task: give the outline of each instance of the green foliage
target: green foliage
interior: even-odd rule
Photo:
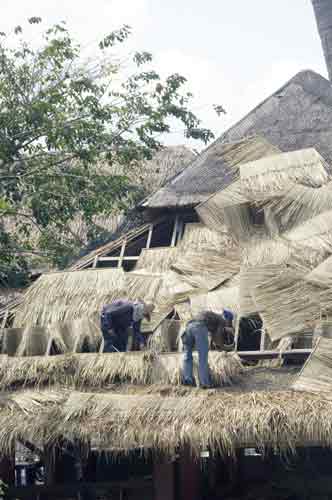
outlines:
[[[44,31],[41,46],[37,49],[25,41],[23,27],[17,26],[14,30],[15,43],[8,43],[9,37],[3,33],[0,39],[0,267],[0,279],[10,272],[26,271],[28,255],[38,255],[60,266],[66,263],[69,256],[88,241],[77,234],[73,228],[73,221],[80,216],[87,228],[87,234],[96,237],[99,230],[94,221],[96,214],[109,215],[114,210],[133,200],[137,194],[129,181],[131,166],[151,157],[160,146],[160,135],[171,131],[170,123],[175,119],[182,124],[185,136],[208,142],[213,136],[209,130],[200,127],[200,121],[190,109],[191,94],[184,90],[186,81],[181,75],[173,74],[164,80],[150,68],[152,57],[148,52],[135,53],[131,63],[132,73],[124,79],[121,66],[107,52],[125,43],[131,31],[127,25],[107,35],[100,43],[101,59],[89,64],[82,62],[80,47],[73,39],[63,22]],[[101,160],[109,164],[112,175],[105,175],[105,169],[101,168]],[[39,29],[40,17],[31,17],[29,23]]]

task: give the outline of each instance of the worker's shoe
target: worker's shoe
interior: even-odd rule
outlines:
[[[196,382],[193,380],[185,380],[185,378],[182,382],[183,385],[187,386],[196,387]]]

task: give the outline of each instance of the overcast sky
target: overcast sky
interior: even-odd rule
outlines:
[[[211,128],[218,135],[302,69],[312,69],[326,76],[326,70],[310,0],[92,0],[0,0],[1,11],[0,20],[0,31],[5,31],[33,16],[42,16],[45,25],[65,20],[69,28],[75,33],[86,50],[93,53],[96,42],[112,29],[124,23],[129,24],[134,32],[132,43],[136,49],[147,50],[154,54],[158,70],[165,74],[179,72],[188,78],[195,97],[193,108],[203,119],[205,125]],[[212,105],[217,103],[224,105],[228,115],[218,118],[212,110]],[[184,142],[182,131],[176,131],[167,141],[173,143]]]

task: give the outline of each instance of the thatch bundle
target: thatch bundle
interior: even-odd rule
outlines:
[[[159,248],[143,249],[135,267],[135,270],[139,270],[141,273],[143,269],[144,270],[151,273],[162,273],[167,271],[175,260],[179,250],[175,247],[157,247]]]
[[[89,317],[101,310],[102,305],[118,297],[124,286],[124,273],[122,269],[97,269],[84,271],[48,273],[42,276],[30,287],[24,296],[24,300],[17,310],[14,323],[14,327],[42,326],[58,322],[63,322],[83,317]]]
[[[111,448],[123,452],[138,448],[149,449],[167,454],[174,453],[178,448],[189,447],[194,455],[198,456],[202,450],[209,449],[211,453],[220,453],[225,456],[234,456],[237,448],[247,446],[262,449],[266,446],[278,452],[295,451],[296,447],[314,443],[318,446],[332,446],[332,431],[331,422],[332,402],[318,395],[297,393],[292,391],[239,393],[225,392],[198,393],[194,391],[180,397],[175,396],[106,394],[57,391],[38,392],[29,391],[10,395],[1,401],[0,416],[0,448],[3,452],[12,449],[16,438],[41,445],[61,439],[78,440],[88,444],[91,440],[102,450]]]
[[[319,338],[311,355],[306,362],[301,372],[293,384],[292,388],[299,391],[326,393],[330,399],[332,396],[332,339],[324,337]],[[330,334],[331,336],[331,324],[329,324],[330,330]]]
[[[146,352],[136,352],[104,354],[79,354],[51,356],[17,357],[3,357],[0,369],[0,389],[5,390],[15,387],[28,386],[41,387],[45,385],[63,385],[84,390],[88,388],[102,389],[116,383],[141,385],[164,384],[181,384],[182,357],[181,353],[159,354],[147,350]],[[234,353],[211,351],[209,355],[209,361],[211,376],[214,383],[218,387],[231,384],[242,372],[242,366],[238,356]],[[197,373],[197,355],[194,354],[194,366]]]
[[[277,340],[289,334],[297,334],[308,330],[308,321],[313,321],[319,318],[320,314],[319,299],[319,290],[313,285],[303,280],[303,275],[289,268],[282,269],[275,275],[275,269],[271,265],[271,272],[275,276],[262,279],[254,289],[254,293],[255,301],[263,318],[265,326],[272,340]]]
[[[38,356],[47,355],[53,353],[72,353],[85,351],[90,352],[97,352],[101,344],[102,338],[99,322],[95,320],[90,320],[85,318],[69,321],[62,323],[51,323],[45,326],[31,326],[24,328],[9,328],[0,331],[2,347],[2,353],[11,356]]]
[[[283,153],[274,155],[241,165],[240,168],[240,175],[242,188],[247,197],[255,201],[260,200],[265,200],[275,196],[281,196],[285,194],[289,188],[289,183],[298,183],[313,187],[320,187],[329,181],[327,164],[319,153],[313,148]]]
[[[181,279],[196,288],[211,290],[223,283],[239,272],[239,257],[238,252],[228,252],[225,256],[223,253],[212,250],[206,250],[203,252],[186,252],[182,255],[173,263],[172,268],[181,274]]]
[[[199,223],[186,223],[184,234],[177,247],[181,253],[188,251],[198,251],[196,252],[215,250],[219,252],[222,249],[234,246],[232,238],[229,232],[228,232],[224,226],[223,231],[217,231],[215,229],[210,229],[203,224]]]
[[[311,248],[318,249],[331,253],[332,251],[332,211],[327,211],[301,224],[284,234],[284,238],[293,242],[301,242],[301,245]]]
[[[239,286],[232,287],[228,287],[222,286],[216,290],[203,294],[192,296],[190,299],[190,303],[193,316],[203,310],[210,310],[221,314],[224,309],[229,309],[236,313],[240,313],[239,290]]]
[[[268,202],[265,207],[269,207],[275,218],[280,232],[287,231],[300,224],[326,211],[332,210],[332,183],[330,182],[320,188],[314,188],[302,185],[296,184],[290,187],[283,197],[275,199],[275,198]]]

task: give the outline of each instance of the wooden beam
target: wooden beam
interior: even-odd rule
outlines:
[[[127,241],[128,240],[124,239],[121,246],[120,256],[118,262],[118,268],[122,267],[123,259],[125,251]]]
[[[262,328],[261,331],[260,347],[260,351],[264,351],[265,347],[266,333],[266,332],[265,328]]]
[[[281,352],[269,350],[265,351],[238,351],[237,353],[242,360],[246,360],[251,361],[266,359],[276,359],[280,357],[283,359],[305,359],[309,357],[312,351],[311,349],[291,349],[293,350]]]
[[[178,215],[176,215],[174,223],[174,225],[172,237],[171,244],[170,246],[173,247],[176,245],[176,238],[178,230],[179,219]]]
[[[154,225],[152,224],[150,224],[148,235],[146,246],[147,249],[149,249],[151,244],[152,237]]]
[[[112,261],[117,262],[122,258],[118,256],[119,257],[99,257],[99,262],[108,261]],[[124,261],[137,261],[139,258],[139,256],[126,256],[121,259]]]
[[[1,323],[1,327],[0,328],[3,329],[5,328],[8,318],[9,314],[9,309],[6,310]]]

